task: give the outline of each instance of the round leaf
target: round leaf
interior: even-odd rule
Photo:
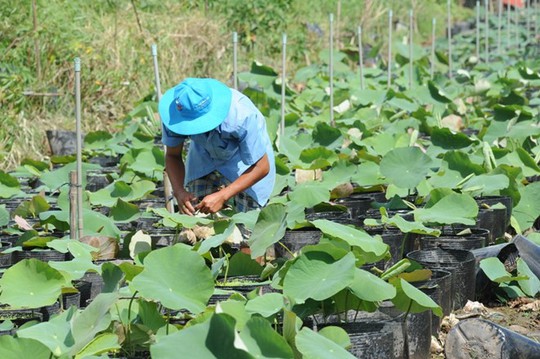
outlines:
[[[36,259],[30,259],[28,260],[22,260],[4,272],[3,276],[0,280],[0,286],[2,290],[0,297],[0,302],[7,304],[15,308],[37,308],[54,304],[57,301],[63,287],[68,285],[63,275],[57,270],[52,268],[48,264]]]
[[[163,248],[152,252],[145,257],[143,271],[132,280],[131,286],[134,290],[138,290],[143,297],[152,300],[160,301],[165,307],[175,310],[186,309],[194,313],[202,312],[214,290],[213,278],[209,269],[206,265],[203,258],[191,250],[189,246],[182,244],[178,244],[172,247]]]
[[[368,301],[381,301],[393,298],[396,294],[396,289],[390,284],[378,277],[364,270],[356,268],[354,278],[354,280],[349,287],[354,294],[360,299]]]
[[[411,189],[416,187],[427,175],[432,165],[432,161],[430,157],[426,155],[417,147],[404,147],[394,149],[386,154],[382,159],[380,165],[380,170],[382,175],[386,176],[389,181],[398,187]]]

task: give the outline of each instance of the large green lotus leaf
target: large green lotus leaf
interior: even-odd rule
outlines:
[[[385,131],[366,138],[358,142],[357,144],[362,145],[369,146],[372,150],[372,155],[379,156],[384,156],[395,148],[395,144],[396,140],[393,134],[387,131]]]
[[[452,99],[451,99],[449,94],[448,94],[435,83],[432,81],[428,81],[428,88],[432,98],[436,101],[442,103],[447,104],[452,102]]]
[[[359,88],[355,90],[352,90],[351,95],[354,95],[354,100],[360,103],[361,105],[366,106],[370,105],[381,106],[387,99],[387,91],[383,90],[369,89],[361,89]]]
[[[239,331],[243,329],[247,322],[251,318],[251,314],[246,311],[245,304],[245,300],[239,296],[235,296],[235,299],[232,298],[225,301],[221,301],[216,304],[215,313],[226,314],[234,318],[235,322],[235,329]]]
[[[194,313],[202,312],[214,290],[213,278],[209,269],[205,264],[204,259],[185,244],[177,244],[173,246],[153,251],[144,258],[144,270],[134,278],[130,285],[134,290],[138,290],[142,296],[150,300],[160,301],[165,307],[175,310],[186,309]]]
[[[137,205],[127,202],[119,198],[114,206],[110,210],[110,216],[115,222],[124,223],[131,222],[137,220],[141,215],[141,214]]]
[[[6,226],[9,223],[10,219],[10,214],[8,210],[6,209],[5,205],[0,205],[0,227]]]
[[[519,146],[516,150],[516,151],[520,159],[525,166],[531,169],[537,173],[540,172],[540,168],[533,157],[524,149],[520,147]]]
[[[112,237],[119,238],[121,233],[119,229],[115,225],[112,219],[100,213],[83,207],[83,215],[84,235],[93,235],[98,234]],[[40,220],[44,223],[51,223],[57,227],[69,229],[69,212],[64,210],[60,211],[49,211],[40,213]],[[63,227],[61,227],[63,223]]]
[[[476,164],[470,161],[469,157],[466,153],[459,151],[449,151],[444,155],[443,160],[448,163],[448,168],[451,170],[455,170],[459,172],[464,178],[472,173],[478,175],[486,172],[482,165]]]
[[[282,294],[278,293],[268,293],[261,296],[256,297],[246,303],[245,309],[249,312],[255,314],[255,313],[259,314],[263,317],[269,317],[277,313],[283,309],[284,305],[284,299]]]
[[[235,223],[231,221],[223,233],[216,234],[208,238],[203,240],[197,252],[202,255],[207,252],[211,249],[219,246],[225,242],[233,232],[235,228]]]
[[[519,285],[522,290],[526,294],[531,297],[535,297],[540,291],[540,280],[531,270],[527,264],[522,258],[518,258],[517,263],[518,276],[525,276],[529,278],[523,279],[518,280]]]
[[[431,133],[431,138],[433,145],[441,147],[448,150],[453,149],[458,149],[467,147],[473,144],[479,142],[470,138],[466,135],[462,133],[454,133],[447,128],[434,128]]]
[[[228,267],[228,275],[231,276],[261,275],[264,267],[255,260],[251,258],[251,256],[240,251],[233,255],[229,260]]]
[[[497,194],[501,190],[508,188],[510,183],[509,179],[506,175],[500,174],[481,174],[473,177],[464,183],[462,188],[464,192],[469,192],[474,196],[478,195],[482,195]]]
[[[388,245],[377,239],[371,236],[367,233],[345,225],[326,220],[317,220],[312,221],[313,225],[318,228],[324,233],[329,236],[341,239],[347,242],[349,245],[359,247],[363,252],[370,253],[375,257],[372,259],[377,260],[383,258],[388,249]]]
[[[20,189],[20,185],[17,179],[1,170],[0,171],[0,198],[9,198],[19,193]]]
[[[273,330],[269,321],[263,318],[253,316],[246,324],[244,328],[239,335],[242,340],[245,347],[250,354],[256,358],[294,358],[293,351],[283,336],[279,335],[275,330]]]
[[[323,176],[322,183],[326,185],[328,189],[332,189],[341,184],[345,183],[350,182],[351,177],[355,175],[357,170],[357,166],[353,165],[348,161],[340,160],[333,167],[328,170],[324,172]]]
[[[487,258],[480,260],[479,266],[485,274],[491,281],[499,283],[508,282],[513,280],[513,276],[508,272],[507,272],[505,267],[503,263],[496,257],[490,257],[492,258]]]
[[[150,349],[151,357],[155,359],[184,358],[200,359],[225,358],[250,359],[255,357],[248,353],[235,347],[235,320],[227,314],[215,314],[209,319],[202,323],[190,326],[174,333],[160,338],[155,344],[151,345]]]
[[[317,333],[304,326],[296,336],[296,347],[302,354],[304,358],[317,359],[334,359],[338,358],[342,359],[350,358],[354,358],[354,356],[338,344],[322,335]]]
[[[380,172],[389,179],[391,183],[392,183],[399,187],[411,189],[415,187],[425,178],[429,171],[432,164],[431,158],[427,156],[417,147],[406,147],[402,148],[397,148],[387,153],[380,162]]]
[[[342,328],[335,326],[328,326],[318,330],[318,334],[319,334],[339,345],[343,348],[349,348],[351,345],[351,341],[349,336],[347,332]]]
[[[70,183],[70,172],[75,171],[77,166],[76,162],[72,162],[52,171],[45,172],[41,175],[40,180],[44,185],[44,186],[52,191],[56,190],[62,186]],[[93,170],[98,170],[101,168],[98,164],[84,163],[82,164],[83,174],[83,189],[86,185],[86,179],[85,172]]]
[[[429,184],[435,188],[440,187],[453,188],[458,187],[459,183],[463,181],[464,176],[462,176],[460,172],[456,170],[449,169],[447,163],[443,162],[437,173],[431,175],[428,179]]]
[[[254,259],[265,254],[267,248],[280,240],[284,236],[287,224],[286,219],[287,209],[284,205],[278,204],[270,204],[261,210],[251,236],[248,242],[251,249],[251,257]]]
[[[331,126],[325,122],[318,122],[313,130],[312,136],[315,143],[321,146],[328,147],[326,148],[334,149],[339,146],[340,146],[343,141],[343,137],[340,130],[336,128]]]
[[[453,193],[444,197],[436,203],[431,208],[419,208],[414,211],[415,220],[424,223],[449,224],[454,224],[459,223],[467,225],[474,225],[478,212],[478,206],[475,200],[468,194],[463,194]]]
[[[111,207],[115,204],[118,198],[125,198],[129,196],[132,190],[130,185],[123,181],[118,180],[103,188],[97,191],[89,194],[90,202],[94,205],[104,206]]]
[[[370,186],[382,184],[386,182],[381,174],[379,165],[373,162],[365,162],[357,165],[357,170],[355,174],[351,176],[351,182],[355,183],[361,186]]]
[[[306,208],[310,208],[320,203],[325,202],[330,200],[330,191],[327,186],[319,182],[308,182],[299,184],[295,187],[293,191],[288,194],[290,201],[300,205]]]
[[[56,357],[68,356],[72,347],[76,343],[71,333],[71,328],[70,323],[73,317],[77,315],[77,309],[74,305],[68,309],[55,316],[47,322],[39,323],[33,326],[18,330],[17,335],[20,338],[34,339],[46,346]]]
[[[279,142],[278,148],[279,152],[287,157],[292,164],[299,163],[300,154],[303,149],[297,142],[294,138],[289,137],[285,136],[284,137],[280,137]]]
[[[0,357],[8,359],[28,358],[37,359],[50,359],[52,354],[48,348],[37,340],[22,338],[15,338],[8,335],[0,336]]]
[[[525,186],[520,189],[521,198],[518,204],[513,208],[512,215],[516,220],[521,230],[524,231],[532,226],[536,220],[540,215],[540,182],[535,182],[526,186]]]
[[[12,216],[18,215],[24,218],[34,217],[41,213],[46,211],[50,209],[50,205],[44,197],[40,195],[35,195],[30,200],[24,201],[12,212]]]
[[[100,274],[101,270],[100,267],[94,264],[93,261],[92,253],[99,249],[75,240],[67,239],[65,240],[55,240],[47,244],[49,247],[61,252],[65,253],[69,251],[74,258],[69,261],[49,261],[48,264],[53,268],[61,272],[69,280],[67,281],[77,280],[83,277],[87,271],[94,271]]]
[[[295,303],[302,304],[309,298],[317,300],[325,300],[351,284],[354,278],[355,258],[353,254],[349,253],[341,259],[336,261],[329,255],[323,252],[308,252],[297,258],[289,269],[285,277],[283,287],[283,292],[285,296],[290,298]]]
[[[331,166],[338,158],[337,154],[333,151],[325,147],[316,147],[314,148],[309,148],[302,150],[299,158],[301,162],[299,165],[300,168],[307,169],[316,169],[325,168]]]
[[[81,359],[85,358],[88,359],[94,356],[94,358],[98,358],[97,355],[109,352],[120,349],[119,338],[117,334],[108,333],[104,333],[97,336],[80,351],[75,355],[74,359]]]
[[[35,259],[22,260],[5,271],[2,278],[0,278],[0,286],[2,289],[0,296],[0,303],[7,304],[14,308],[37,308],[54,304],[58,299],[61,293],[63,287],[69,286],[63,275],[58,271],[42,261]]]
[[[167,209],[163,208],[153,208],[152,211],[162,217],[164,226],[174,228],[179,227],[192,228],[197,225],[206,225],[212,223],[212,220],[202,217],[192,216],[176,213],[170,213]]]
[[[135,161],[130,164],[129,168],[136,172],[141,173],[148,177],[153,178],[162,178],[162,173],[164,169],[164,156],[163,152],[156,147],[152,147],[151,149],[145,149],[136,156]]]
[[[129,185],[131,189],[131,191],[125,198],[126,201],[133,201],[142,199],[146,197],[150,193],[155,190],[156,186],[154,182],[147,180],[142,180],[133,183]],[[163,202],[163,207],[165,204]]]
[[[397,288],[397,295],[391,300],[397,308],[405,312],[409,311],[412,313],[419,313],[431,309],[436,316],[442,317],[442,308],[436,303],[426,294],[401,278],[393,278],[389,281]]]
[[[71,324],[71,334],[75,342],[70,350],[72,354],[77,353],[93,340],[96,334],[108,328],[111,322],[111,316],[109,312],[110,308],[118,301],[118,293],[99,293],[90,304],[87,308],[72,319]]]
[[[394,298],[396,294],[396,290],[395,287],[376,276],[362,269],[356,268],[354,274],[354,280],[349,286],[350,290],[359,298],[366,301],[376,302]]]

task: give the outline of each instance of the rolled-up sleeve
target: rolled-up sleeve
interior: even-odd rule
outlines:
[[[247,117],[241,124],[237,130],[238,131],[239,147],[239,151],[241,159],[246,165],[251,166],[262,158],[266,152],[268,136],[266,132],[265,119],[260,113],[254,113]]]
[[[181,135],[173,132],[168,129],[167,128],[167,127],[162,124],[162,142],[165,146],[172,147],[176,147],[184,143],[186,136]]]

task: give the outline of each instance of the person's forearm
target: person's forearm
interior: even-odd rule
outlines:
[[[236,195],[241,192],[252,186],[263,178],[269,173],[270,169],[268,158],[269,157],[265,154],[262,158],[250,167],[232,183],[220,191],[225,196],[225,200],[228,200]]]
[[[165,164],[167,173],[171,182],[173,193],[178,193],[185,190],[184,186],[185,172],[185,167],[181,157],[172,155],[165,155]]]

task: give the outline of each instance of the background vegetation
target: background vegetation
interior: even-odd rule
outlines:
[[[362,23],[367,45],[383,50],[387,29],[387,8],[393,8],[397,38],[408,22],[408,9],[415,9],[418,41],[425,42],[431,32],[431,19],[434,15],[444,25],[446,0],[345,0],[341,1],[309,0],[252,0],[192,0],[183,2],[168,0],[97,0],[93,1],[29,0],[18,1],[0,0],[0,169],[9,170],[26,157],[41,159],[49,154],[44,130],[55,129],[73,130],[74,84],[73,59],[80,56],[82,63],[83,126],[85,131],[105,129],[114,130],[138,102],[154,96],[154,82],[150,47],[152,43],[158,44],[162,90],[172,86],[185,77],[209,76],[231,83],[232,65],[231,32],[238,31],[240,44],[239,71],[246,70],[254,58],[278,69],[281,59],[281,33],[288,34],[288,67],[291,71],[310,62],[328,42],[328,14],[333,12],[336,23],[336,47],[354,50],[356,27]],[[456,21],[469,15],[465,10],[455,7]],[[438,34],[444,35],[445,27],[439,25]],[[36,22],[33,21],[33,3],[35,3]],[[59,96],[42,96],[57,92]]]

